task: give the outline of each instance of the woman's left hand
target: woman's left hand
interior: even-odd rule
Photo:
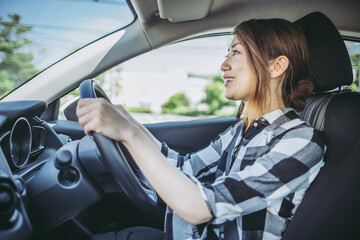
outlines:
[[[132,135],[137,128],[132,121],[127,118],[123,113],[117,110],[115,106],[114,106],[103,98],[93,99],[80,99],[77,106],[76,113],[78,117],[80,125],[83,127],[86,134],[90,134],[91,132],[95,132],[117,141],[121,141],[123,142],[131,138]]]

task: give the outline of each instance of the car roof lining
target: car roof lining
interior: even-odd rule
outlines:
[[[214,0],[203,0],[199,1],[187,0],[157,0],[160,18],[164,19],[168,19],[169,21],[174,23],[201,19],[207,16],[209,12],[211,6]]]
[[[340,32],[347,36],[356,37],[360,38],[360,27],[357,22],[360,22],[360,4],[354,4],[354,1],[350,0],[336,1],[338,0],[305,0],[301,1],[293,0],[271,0],[273,1],[261,0],[243,1],[235,0],[226,1],[220,0],[214,0],[207,17],[196,21],[188,21],[176,23],[172,23],[165,19],[161,19],[157,13],[159,9],[157,4],[157,0],[149,0],[145,1],[139,0],[131,0],[145,34],[147,37],[151,46],[155,48],[171,42],[176,41],[196,35],[221,31],[231,32],[235,25],[243,21],[252,18],[283,18],[290,21],[294,21],[312,12],[319,11],[323,13],[331,19]],[[235,18],[229,18],[228,15],[239,16]]]

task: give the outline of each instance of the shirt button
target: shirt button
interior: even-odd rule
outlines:
[[[258,123],[256,122],[254,122],[253,126],[256,127],[258,126]]]

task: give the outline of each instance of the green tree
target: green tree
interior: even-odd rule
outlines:
[[[212,81],[205,89],[205,94],[206,94],[205,98],[202,102],[207,104],[209,108],[208,110],[208,114],[216,114],[217,111],[221,110],[222,107],[227,106],[235,106],[235,102],[227,100],[224,96],[224,91],[223,80],[221,76],[217,75],[218,76],[213,77]]]
[[[31,26],[20,24],[20,15],[16,14],[8,14],[9,20],[5,20],[0,17],[0,84],[0,97],[1,97],[33,76],[38,72],[32,63],[33,59],[33,54],[19,51],[25,46],[31,44],[31,41],[23,35],[31,30]]]
[[[162,105],[162,112],[165,113],[175,113],[180,112],[178,111],[185,108],[189,109],[191,101],[190,100],[186,95],[185,93],[176,93],[176,94],[170,97],[169,100]]]
[[[352,85],[348,86],[347,88],[352,90],[353,91],[359,91],[359,84],[360,78],[359,74],[360,64],[360,55],[358,54],[352,54],[354,55],[350,55],[350,57],[353,69],[357,70],[356,71],[356,73],[354,77],[354,81],[353,81]]]

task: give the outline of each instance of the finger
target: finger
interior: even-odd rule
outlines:
[[[98,126],[99,126],[99,121],[95,118],[93,118],[91,119],[85,123],[83,127],[85,134],[89,135],[93,132],[101,133],[101,132]]]
[[[104,114],[99,114],[97,110],[91,112],[90,113],[83,116],[79,121],[80,123],[83,127],[86,134],[90,134],[92,132],[96,132],[102,134],[104,134],[103,129],[108,124],[104,123],[106,122],[106,116],[104,119]]]
[[[78,103],[77,104],[78,107],[82,107],[82,106],[90,104],[97,101],[97,99],[91,98],[85,98],[83,99],[79,99]]]
[[[93,112],[89,112],[85,114],[83,114],[80,116],[78,116],[78,120],[79,124],[83,127],[95,117],[96,117],[96,113],[95,115]]]
[[[109,102],[102,98],[86,98],[84,99],[80,99],[78,102],[77,106],[81,108],[82,107],[87,105],[96,104],[110,104]]]
[[[91,112],[98,111],[99,113],[100,114],[102,110],[106,108],[109,104],[106,100],[102,99],[82,99],[81,103],[79,100],[79,102],[76,111],[77,116],[78,114],[78,118],[89,112]]]
[[[85,113],[87,108],[88,110],[88,106],[93,104],[95,102],[91,99],[80,99],[77,104],[76,109],[76,113],[78,116],[79,118],[79,114],[84,114],[84,111]]]
[[[99,108],[95,106],[97,105],[91,104],[87,104],[89,105],[85,105],[78,107],[77,106],[76,113],[78,117],[79,118],[80,118],[85,115],[95,111]]]

